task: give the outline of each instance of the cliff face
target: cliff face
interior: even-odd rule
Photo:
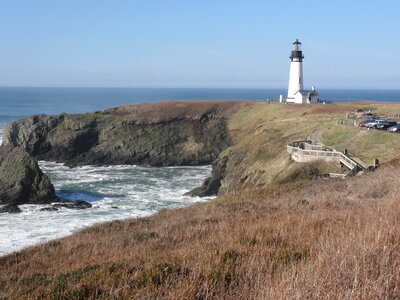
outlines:
[[[36,160],[23,150],[19,148],[15,148],[11,146],[0,146],[0,204],[4,204],[14,206],[22,204],[46,204],[59,201],[55,194],[54,188],[47,176],[43,174],[38,165]]]
[[[222,195],[242,190],[263,188],[271,184],[290,181],[298,167],[290,158],[286,151],[286,145],[296,140],[302,140],[317,129],[335,125],[344,112],[351,111],[358,107],[353,105],[306,106],[270,104],[246,101],[165,101],[163,102],[120,106],[92,113],[71,115],[63,114],[55,116],[38,115],[15,121],[5,127],[3,140],[6,145],[20,146],[38,159],[63,162],[70,166],[87,165],[134,164],[156,166],[194,165],[213,164],[212,176],[206,180],[202,186],[188,193],[195,196]]]
[[[247,102],[236,101],[167,101],[163,102],[121,106],[93,113],[69,115],[63,114],[54,116],[38,115],[24,118],[13,122],[7,125],[4,131],[4,144],[22,147],[29,153],[38,159],[45,160],[63,162],[70,166],[86,165],[90,164],[95,165],[132,164],[156,166],[191,165],[202,165],[212,163],[222,151],[232,144],[227,127],[227,117]]]

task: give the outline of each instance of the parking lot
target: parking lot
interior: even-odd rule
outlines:
[[[393,133],[400,133],[400,114],[393,114],[385,116],[380,115],[375,113],[359,111],[357,111],[354,113],[348,114],[347,117],[352,125],[364,128],[370,130],[370,129],[377,130],[382,130],[387,131]]]

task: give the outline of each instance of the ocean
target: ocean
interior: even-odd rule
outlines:
[[[16,250],[70,234],[93,224],[112,220],[147,216],[165,208],[180,207],[208,199],[185,197],[184,193],[200,185],[211,172],[211,166],[157,168],[133,166],[94,167],[90,166],[71,169],[60,164],[48,162],[40,162],[41,168],[51,179],[59,196],[71,200],[81,199],[92,203],[93,208],[84,210],[72,210],[64,209],[54,212],[42,212],[39,205],[21,205],[22,214],[0,214],[0,256]],[[259,100],[273,98],[278,98],[280,94],[285,94],[286,89],[220,89],[182,88],[4,88],[0,88],[0,144],[5,124],[21,117],[36,114],[78,113],[97,110],[122,104],[168,100],[191,99],[196,100],[229,99]],[[400,90],[318,90],[323,100],[330,101],[353,101],[357,100],[400,101]]]

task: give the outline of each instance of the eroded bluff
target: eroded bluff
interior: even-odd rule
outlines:
[[[53,116],[43,115],[30,116],[13,122],[7,125],[4,131],[4,144],[22,147],[29,153],[40,160],[63,162],[69,166],[131,164],[156,166],[202,165],[212,163],[222,151],[231,145],[231,140],[228,132],[226,118],[246,102],[236,101],[165,101],[156,103],[146,103],[121,106],[86,114],[62,114]]]

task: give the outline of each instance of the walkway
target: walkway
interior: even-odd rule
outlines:
[[[359,159],[354,157],[350,157],[344,154],[333,149],[328,148],[320,142],[314,142],[314,143],[310,140],[306,141],[300,141],[292,143],[287,146],[287,151],[292,157],[294,161],[301,162],[308,162],[316,160],[324,160],[328,162],[334,162],[339,163],[349,169],[349,174],[332,174],[331,178],[339,175],[343,177],[348,176],[352,176],[361,171],[367,169],[367,166]],[[318,141],[318,134],[321,134],[321,130],[313,135],[314,141]]]
[[[312,142],[312,144],[315,144],[324,145],[321,141],[321,137],[323,134],[327,129],[326,128],[322,128],[314,131],[308,136],[308,140]],[[352,140],[366,133],[368,131],[365,131],[361,130],[354,135],[341,142],[334,146],[337,147],[342,147]],[[358,158],[353,156],[350,158],[353,160],[358,164],[364,169],[368,169],[368,166],[362,161]],[[335,151],[337,150],[331,149],[331,151]],[[347,157],[351,157],[348,154]],[[329,148],[324,147],[328,150]]]
[[[312,143],[317,144],[321,144],[321,137],[323,133],[328,129],[324,128],[321,128],[323,129],[319,129],[311,133],[309,137],[307,139],[311,141]]]

